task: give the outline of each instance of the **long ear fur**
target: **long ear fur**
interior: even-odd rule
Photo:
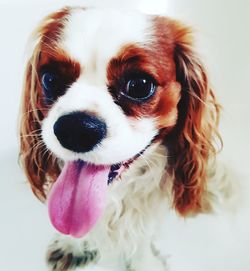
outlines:
[[[170,169],[175,181],[173,185],[174,205],[178,212],[183,215],[204,211],[208,211],[209,207],[204,196],[205,195],[207,176],[207,166],[212,157],[216,152],[214,141],[217,137],[222,144],[217,128],[220,108],[215,99],[214,94],[209,85],[207,76],[203,65],[193,49],[191,31],[177,23],[175,25],[176,32],[175,41],[175,52],[174,56],[176,65],[176,77],[182,88],[181,99],[178,106],[179,115],[177,125],[170,137],[168,143],[168,147],[170,151]]]
[[[36,70],[37,56],[34,54],[29,62],[27,66],[25,78],[21,111],[20,140],[20,160],[32,189],[34,193],[42,202],[46,196],[46,188],[45,184],[47,184],[54,180],[59,175],[59,170],[56,159],[54,157],[46,148],[41,138],[41,121],[44,117],[42,102],[42,99],[39,94],[39,85]]]
[[[47,110],[43,103],[42,92],[37,72],[41,50],[41,45],[43,40],[53,40],[48,32],[48,29],[58,29],[62,24],[61,18],[66,15],[69,9],[65,8],[60,11],[49,16],[43,20],[43,21],[33,34],[32,39],[36,44],[32,55],[28,61],[24,79],[23,93],[20,116],[20,160],[35,195],[41,200],[45,200],[48,187],[47,186],[56,179],[59,174],[59,167],[56,159],[50,151],[45,146],[41,138],[41,123],[45,115]]]

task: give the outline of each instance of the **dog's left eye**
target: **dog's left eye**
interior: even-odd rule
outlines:
[[[152,79],[150,78],[145,77],[141,76],[143,77],[138,77],[130,79],[127,80],[124,88],[122,92],[122,95],[133,101],[137,102],[141,102],[148,99],[149,98],[155,93],[156,85]]]

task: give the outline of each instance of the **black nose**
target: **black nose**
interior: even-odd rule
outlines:
[[[87,152],[93,149],[97,144],[101,142],[104,137],[105,137],[107,132],[106,125],[103,121],[92,115],[87,114],[82,112],[75,112],[65,115],[61,116],[55,123],[53,129],[54,127],[54,133],[61,144],[64,147],[75,152]]]

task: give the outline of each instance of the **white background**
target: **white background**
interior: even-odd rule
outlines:
[[[173,213],[168,215],[163,238],[160,243],[163,248],[165,254],[169,255],[170,271],[250,271],[250,265],[250,191],[248,183],[250,180],[249,158],[250,148],[250,89],[249,85],[250,73],[250,0],[240,0],[236,1],[224,0],[215,1],[189,0],[184,1],[178,0],[166,1],[156,0],[144,1],[136,0],[118,1],[98,0],[100,5],[114,4],[118,6],[128,6],[141,9],[146,12],[153,13],[165,13],[183,20],[194,26],[197,31],[199,49],[207,65],[213,85],[224,108],[221,127],[225,145],[224,151],[222,155],[224,160],[237,171],[240,177],[234,181],[243,181],[247,197],[240,199],[240,207],[234,215],[203,215],[197,218],[184,220],[176,217]],[[84,4],[86,1],[51,1],[47,0],[31,1],[0,0],[0,139],[0,243],[0,270],[11,271],[19,270],[32,271],[45,271],[44,255],[46,246],[54,231],[50,225],[48,220],[46,207],[39,203],[32,194],[18,165],[17,119],[25,59],[24,55],[26,42],[31,31],[43,16],[63,5]],[[87,1],[90,3],[97,3],[98,1]]]

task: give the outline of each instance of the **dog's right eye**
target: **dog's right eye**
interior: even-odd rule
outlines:
[[[41,78],[41,82],[43,90],[45,95],[48,100],[52,100],[56,98],[59,90],[59,83],[58,76],[55,74],[50,72],[46,72],[42,74]]]

